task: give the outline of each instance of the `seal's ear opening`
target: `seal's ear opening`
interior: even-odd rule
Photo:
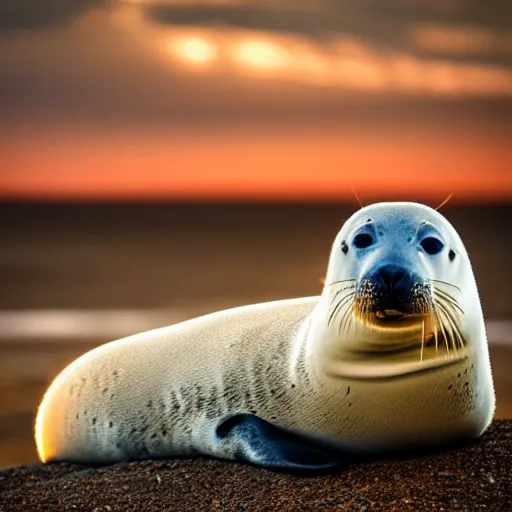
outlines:
[[[228,443],[235,452],[237,459],[247,461],[257,465],[275,469],[309,470],[323,470],[338,467],[342,464],[339,455],[321,446],[316,446],[314,442],[306,437],[277,426],[255,415],[244,413],[229,416],[217,426],[216,431],[219,442]]]

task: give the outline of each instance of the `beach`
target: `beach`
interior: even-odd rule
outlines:
[[[133,510],[156,511],[313,511],[391,511],[410,512],[425,511],[484,510],[492,512],[505,512],[512,509],[512,421],[497,421],[479,441],[466,446],[431,454],[411,455],[406,458],[353,463],[334,472],[317,475],[287,474],[236,463],[204,459],[132,462],[97,468],[66,464],[41,465],[15,468],[0,472],[0,509],[4,512],[24,510],[60,511],[65,510],[108,512]]]

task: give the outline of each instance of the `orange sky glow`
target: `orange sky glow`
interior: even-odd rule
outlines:
[[[453,192],[460,201],[512,200],[512,126],[507,112],[512,112],[512,40],[508,32],[470,23],[413,20],[399,23],[391,12],[386,33],[369,10],[363,18],[354,6],[305,0],[296,4],[283,2],[283,10],[258,2],[131,0],[90,6],[66,24],[0,33],[0,68],[6,93],[1,107],[7,116],[0,123],[0,199],[53,199],[285,200],[343,200],[352,196],[352,186],[368,198],[417,198],[434,201]],[[416,119],[407,106],[417,100],[426,105]],[[478,101],[500,101],[490,113]],[[363,32],[351,32],[349,20]],[[361,123],[354,97],[361,106]],[[261,26],[250,25],[259,19]]]
[[[135,136],[113,139],[60,137],[58,146],[50,142],[54,139],[34,141],[27,145],[14,142],[4,149],[3,170],[0,176],[0,196],[13,198],[78,199],[270,200],[343,200],[352,196],[351,185],[367,198],[387,197],[399,199],[416,198],[434,201],[453,191],[458,200],[512,200],[511,150],[508,138],[452,137],[429,135],[416,136],[396,135],[370,139],[365,135],[310,135],[301,133],[292,137],[259,135],[212,136],[207,138],[177,136],[144,138]]]

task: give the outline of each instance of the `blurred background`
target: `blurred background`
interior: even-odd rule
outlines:
[[[0,377],[0,467],[36,461],[32,427],[37,405],[51,379],[76,356],[105,341],[226,307],[320,293],[331,242],[345,219],[359,207],[351,188],[355,189],[365,205],[380,200],[413,200],[437,207],[451,192],[455,195],[442,211],[459,230],[472,259],[486,317],[498,398],[496,417],[512,417],[512,298],[509,266],[512,259],[512,5],[508,0],[173,0],[2,0],[0,7]]]

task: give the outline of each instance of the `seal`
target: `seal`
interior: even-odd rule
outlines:
[[[359,210],[346,222],[334,240],[322,296],[270,302],[226,310],[111,342],[90,351],[69,365],[51,384],[37,412],[35,435],[40,460],[100,463],[149,458],[201,455],[242,460],[266,467],[296,469],[317,469],[341,465],[352,455],[431,447],[476,438],[490,425],[495,407],[495,396],[481,304],[468,255],[456,230],[439,212],[418,203],[378,203]]]

